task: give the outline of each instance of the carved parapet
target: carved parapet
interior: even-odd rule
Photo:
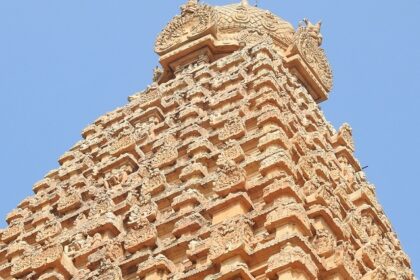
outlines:
[[[31,272],[32,268],[32,256],[29,254],[25,254],[17,258],[15,262],[13,262],[13,265],[11,269],[10,275],[16,278],[22,277],[23,276]]]
[[[271,55],[266,56],[262,55],[261,57],[261,54],[252,66],[251,64],[252,69],[252,73],[257,76],[261,76],[270,72],[276,72],[274,63],[273,62],[273,56]]]
[[[38,276],[49,269],[58,269],[64,273],[65,277],[64,279],[70,279],[75,272],[75,268],[71,260],[64,254],[62,245],[55,245],[53,246],[47,247],[40,251],[34,252],[30,255],[25,255],[20,258],[19,261],[15,262],[12,268],[11,275],[15,277],[20,277],[32,271],[34,271]]]
[[[211,233],[210,244],[209,258],[214,264],[220,263],[232,257],[239,256],[243,259],[247,259],[252,254],[252,250],[250,246],[253,238],[252,221],[247,218],[240,216],[226,221],[217,225]]]
[[[339,146],[334,150],[337,157],[341,162],[345,161],[346,164],[349,164],[352,169],[353,172],[359,172],[363,169],[362,168],[359,161],[356,159],[352,151],[347,148],[348,147]],[[353,175],[354,177],[354,174],[350,174]]]
[[[27,218],[31,215],[31,213],[27,208],[23,209],[19,208],[17,208],[15,209],[7,215],[6,220],[8,224],[10,224],[14,221],[18,222]]]
[[[190,143],[190,145],[193,145],[193,143],[200,144],[196,142],[201,142],[201,141],[205,142],[207,139],[208,131],[196,123],[193,123],[187,126],[184,125],[182,129],[180,130],[179,134],[179,138],[183,140],[184,143]],[[193,141],[196,140],[198,141]]]
[[[291,244],[287,244],[279,253],[270,257],[267,263],[267,269],[266,274],[269,279],[275,279],[276,275],[280,275],[283,273],[290,273],[290,277],[294,274],[301,276],[303,275],[304,278],[297,278],[300,279],[313,280],[317,279],[318,269],[317,267],[309,255],[299,247],[293,246]],[[286,279],[295,279],[293,278],[283,278]]]
[[[92,236],[96,233],[109,232],[116,236],[120,233],[123,232],[123,227],[121,218],[116,216],[112,212],[108,212],[100,216],[95,216],[89,219],[92,220],[86,224],[88,225],[87,232]]]
[[[356,252],[355,257],[358,260],[364,263],[367,267],[371,268],[375,268],[379,266],[382,253],[382,251],[379,245],[372,242],[368,242],[370,243],[365,244]]]
[[[152,275],[156,274],[164,277],[163,275],[167,276],[168,275],[174,272],[175,272],[175,266],[172,261],[171,261],[164,256],[163,255],[159,255],[152,258],[150,258],[146,261],[140,264],[137,271],[137,276],[143,278],[147,280],[152,279],[150,280],[157,279],[167,279],[165,278],[153,278]]]
[[[32,212],[36,212],[43,208],[47,205],[49,204],[50,205],[54,203],[59,199],[58,192],[46,193],[48,192],[38,192],[36,196],[32,197],[29,201],[28,207]]]
[[[64,247],[65,253],[70,257],[74,258],[76,263],[78,259],[82,259],[89,255],[94,251],[96,251],[99,247],[103,245],[103,241],[102,237],[100,233],[96,233],[93,237],[87,235],[86,233],[79,232],[70,238],[67,238],[69,244]]]
[[[240,145],[235,143],[236,142],[230,142],[227,147],[223,150],[223,154],[226,158],[235,162],[239,162],[243,160],[244,160],[245,156],[244,152],[241,146]]]
[[[182,218],[180,220],[176,222],[174,228],[172,232],[174,236],[178,238],[184,234],[193,233],[202,228],[206,223],[206,221],[200,214],[196,213]]]
[[[390,280],[393,278],[390,278],[386,269],[387,268],[381,267],[380,267],[365,273],[361,279],[362,280]],[[395,278],[394,278],[395,280],[397,279]]]
[[[35,194],[36,194],[41,191],[50,188],[51,184],[52,184],[52,180],[48,178],[46,178],[40,181],[35,184],[34,183],[33,190]]]
[[[77,192],[74,192],[67,195],[62,196],[59,201],[57,207],[57,211],[62,214],[64,214],[80,207],[82,203],[82,200],[80,196]]]
[[[119,108],[106,114],[98,118],[95,122],[95,124],[99,125],[103,128],[107,128],[116,123],[120,121],[121,121],[124,116],[123,111],[122,113],[123,108]]]
[[[312,244],[315,250],[318,255],[324,257],[328,257],[332,255],[336,246],[337,242],[336,238],[329,230],[325,229],[317,229],[315,235],[313,239]]]
[[[133,229],[129,231],[125,238],[124,244],[124,248],[131,253],[133,253],[137,251],[143,247],[150,247],[154,245],[155,245],[157,238],[157,232],[156,227],[152,224],[148,224],[138,229]]]
[[[60,268],[64,270],[69,275],[73,274],[75,269],[72,262],[68,259],[66,255],[63,254],[63,247],[60,245],[54,245],[56,246],[48,247],[39,254],[35,254],[32,259],[32,268],[37,272],[45,271],[48,268]]]
[[[220,93],[209,100],[209,105],[211,109],[216,110],[223,108],[226,104],[230,104],[238,101],[242,99],[243,99],[246,94],[246,92],[240,84],[237,88],[228,88]],[[229,73],[232,74],[234,73]]]
[[[249,270],[248,266],[244,263],[232,263],[234,264],[226,265],[221,272],[213,276],[212,279],[223,280],[235,279],[248,280],[255,280],[255,278],[254,278]]]
[[[292,134],[291,129],[288,124],[286,119],[284,118],[284,114],[283,114],[276,108],[272,108],[271,106],[269,107],[264,109],[263,113],[259,116],[258,117],[257,123],[259,128],[263,129],[268,126],[273,126],[277,128],[280,126],[289,138]]]
[[[388,231],[387,227],[382,221],[378,214],[374,209],[369,206],[365,206],[362,208],[358,208],[357,210],[353,211],[347,216],[346,223],[351,229],[353,234],[360,239],[361,243],[367,243],[372,239],[376,240],[382,236],[384,232]]]
[[[123,278],[121,270],[116,264],[112,263],[109,259],[103,258],[99,260],[98,261],[98,265],[97,269],[89,273],[89,270],[80,270],[78,274],[77,274],[75,278],[85,280],[94,280],[98,279],[103,280],[123,280]]]
[[[209,153],[214,150],[214,147],[212,143],[208,140],[204,138],[200,138],[193,142],[188,146],[188,148],[187,152],[189,156],[193,156],[192,157],[197,155]]]
[[[127,214],[128,218],[127,224],[129,227],[133,227],[137,225],[139,222],[144,221],[144,219],[146,219],[151,222],[155,220],[158,213],[158,207],[155,202],[151,200],[147,202],[140,205],[135,204],[130,210],[131,211]]]
[[[200,179],[204,177],[208,174],[207,167],[203,165],[200,163],[191,163],[193,164],[189,164],[182,169],[180,176],[179,176],[182,181],[187,181],[191,179]]]
[[[209,91],[206,88],[199,84],[195,84],[191,89],[187,91],[186,96],[190,101],[192,103],[200,103],[204,101],[205,97],[210,95]]]
[[[92,160],[86,156],[82,157],[84,158],[77,158],[69,162],[66,162],[66,164],[62,166],[58,169],[58,175],[60,179],[61,180],[65,180],[71,178],[69,177],[75,176],[84,172],[90,168],[93,164]]]
[[[284,174],[288,174],[290,176],[294,176],[295,174],[293,166],[293,162],[291,160],[289,155],[284,151],[281,150],[276,153],[272,154],[263,160],[261,161],[260,170],[259,170],[263,176],[278,177],[278,176],[282,177]]]
[[[194,207],[195,206],[202,204],[205,200],[205,198],[201,193],[196,190],[192,189],[187,189],[189,190],[184,191],[178,196],[174,198],[171,205],[174,210],[178,211],[182,208],[189,206],[189,205]]]
[[[83,154],[72,151],[67,151],[60,157],[58,161],[60,165],[66,165],[72,162],[73,161],[78,159],[83,156]]]
[[[279,82],[279,80],[277,79],[275,74],[271,72],[265,72],[267,73],[262,73],[261,72],[259,76],[254,76],[253,79],[252,83],[252,87],[258,95],[259,94],[265,94],[271,92],[281,92],[281,88]]]
[[[115,204],[109,192],[104,192],[104,189],[96,189],[92,188],[90,192],[93,197],[94,195],[94,199],[92,201],[92,205],[90,205],[89,209],[89,216],[90,218],[94,217],[98,217],[105,214],[109,212],[113,212],[115,208]]]
[[[20,240],[19,241],[15,241],[9,244],[8,247],[6,255],[6,258],[10,259],[11,258],[17,255],[21,255],[22,254],[26,251],[31,250],[31,248],[26,241]]]
[[[161,109],[157,107],[152,107],[154,108],[149,108],[145,110],[139,110],[130,116],[128,120],[134,128],[135,127],[141,127],[146,128],[150,130],[150,126],[151,124],[155,124],[163,122],[165,118],[163,113]]]
[[[309,206],[318,205],[323,205],[321,206],[329,207],[333,214],[337,217],[342,218],[342,206],[337,196],[332,193],[332,189],[328,186],[324,185],[320,186],[319,186],[317,190],[306,198],[307,203]]]
[[[90,124],[82,130],[81,134],[84,139],[90,138],[97,133],[99,129],[97,125],[95,124]]]
[[[135,149],[136,144],[140,137],[136,135],[134,135],[128,134],[130,135],[125,135],[120,138],[114,142],[110,144],[110,145],[107,150],[112,156],[117,157],[125,153],[130,153],[134,155],[134,156],[138,156],[136,152],[133,152]]]
[[[96,250],[88,256],[88,262],[87,267],[92,270],[96,270],[99,266],[99,271],[101,270],[100,267],[104,265],[104,263],[111,263],[115,264],[122,260],[124,253],[122,241],[117,240],[119,239],[115,239],[113,240],[109,240],[105,242],[101,248]]]
[[[335,248],[334,254],[326,260],[327,273],[330,275],[338,274],[345,278],[352,279],[361,279],[361,274],[359,269],[355,261],[352,256],[354,253],[349,243],[343,243]]]
[[[36,241],[39,243],[44,241],[48,239],[54,238],[56,236],[61,233],[62,229],[62,227],[60,223],[56,221],[54,222],[55,221],[52,222],[47,224],[40,230],[38,232],[36,236]]]
[[[204,112],[202,109],[196,106],[192,105],[189,105],[191,106],[185,108],[179,112],[179,116],[178,117],[181,122],[186,122],[189,120],[193,120],[200,117]]]
[[[144,178],[143,179],[142,185],[142,189],[145,194],[149,194],[153,196],[164,191],[167,185],[166,177],[160,171],[154,170],[150,175]]]
[[[229,194],[226,198],[220,199],[210,203],[207,207],[206,212],[213,217],[213,224],[216,224],[236,216],[245,214],[254,208],[253,204],[247,193],[240,192],[240,193]]]
[[[219,140],[222,141],[226,141],[230,139],[235,139],[242,138],[245,134],[245,126],[243,122],[242,118],[236,117],[229,119],[225,122],[224,126],[219,132]]]
[[[289,149],[290,145],[289,139],[282,129],[279,129],[279,130],[272,132],[267,133],[267,134],[259,139],[258,147],[261,152],[263,152],[267,150],[268,149],[278,148],[279,149],[285,149],[285,150]]]
[[[187,251],[186,252],[187,255],[190,260],[196,260],[204,257],[208,254],[210,249],[209,246],[210,245],[208,242],[201,240],[194,239],[189,242]]]
[[[311,236],[311,225],[304,208],[303,205],[298,203],[291,198],[280,201],[276,205],[276,209],[271,212],[267,215],[267,220],[264,224],[268,231],[278,230],[280,234],[289,233],[293,233],[302,234],[306,236]]]
[[[340,240],[347,239],[351,234],[350,228],[344,223],[339,219],[334,217],[330,209],[327,208],[322,206],[314,206],[316,207],[311,207],[311,209],[307,211],[307,215],[312,219],[322,219],[328,226],[332,231],[335,236]]]
[[[214,183],[214,191],[220,195],[225,196],[230,193],[231,193],[245,189],[246,175],[244,170],[232,162],[230,161],[223,161],[219,166],[217,173],[217,178]]]
[[[138,98],[134,101],[139,104],[139,107],[144,110],[149,108],[156,107],[158,106],[156,105],[160,105],[160,100],[162,96],[162,92],[158,89],[153,89],[155,90],[149,90],[138,95]]]
[[[351,200],[353,204],[357,206],[361,206],[364,204],[371,206],[378,210],[380,209],[379,203],[378,202],[375,196],[374,190],[369,186],[367,184],[363,184],[359,189],[354,192],[350,194],[349,199]]]
[[[178,157],[178,151],[176,147],[174,146],[164,146],[160,148],[159,148],[157,152],[155,154],[152,159],[152,166],[155,168],[162,168],[171,165],[177,161]]]
[[[3,234],[1,236],[1,241],[5,243],[9,243],[14,240],[18,238],[18,236],[22,234],[24,231],[24,227],[22,223],[18,222],[13,222],[15,223],[10,224],[8,228],[4,230]]]
[[[222,75],[217,76],[217,78],[212,80],[211,83],[212,89],[215,90],[223,92],[223,91],[228,89],[232,84],[238,84],[242,81],[243,81],[246,76],[246,72],[241,71],[241,69],[234,69],[234,70],[227,72]]]
[[[107,161],[99,166],[97,169],[97,172],[95,172],[95,177],[98,178],[107,174],[113,171],[113,170],[124,169],[130,170],[130,173],[136,171],[138,168],[137,160],[133,155],[125,153],[117,158]]]
[[[292,197],[299,203],[303,202],[304,198],[300,190],[296,185],[294,181],[291,177],[287,177],[279,180],[274,180],[274,182],[267,186],[263,190],[263,198],[266,203],[271,203],[276,200],[282,197]]]

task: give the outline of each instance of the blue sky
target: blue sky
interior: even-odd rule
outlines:
[[[2,127],[0,141],[1,152],[0,157],[0,216],[3,217],[31,192],[32,185],[57,165],[57,158],[80,139],[80,131],[99,116],[125,103],[127,96],[145,88],[151,81],[153,68],[158,62],[153,50],[154,39],[170,18],[176,14],[182,1],[174,0],[135,1],[87,0],[40,0],[34,1],[0,0],[0,118]],[[330,98],[322,107],[328,119],[337,127],[344,122],[349,122],[353,128],[358,157],[363,166],[368,165],[367,173],[369,180],[376,185],[379,198],[416,270],[420,272],[420,248],[419,235],[420,191],[418,184],[420,149],[420,119],[418,115],[420,104],[420,33],[419,28],[420,0],[363,0],[344,1],[322,0],[259,0],[260,7],[269,9],[296,25],[304,17],[314,21],[323,20],[324,45],[334,71],[335,86]],[[227,4],[235,1],[206,0],[210,4]],[[6,226],[2,219],[0,227]]]

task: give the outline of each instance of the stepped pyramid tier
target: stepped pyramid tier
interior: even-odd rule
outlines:
[[[290,24],[266,11],[251,6],[246,2],[220,7],[213,7],[190,0],[159,36],[156,45],[162,67],[155,70],[153,83],[144,91],[131,96],[128,104],[99,118],[82,132],[83,138],[59,159],[60,167],[50,172],[32,188],[35,195],[24,200],[6,218],[9,226],[0,232],[0,279],[92,279],[199,280],[234,279],[257,280],[267,279],[294,280],[415,280],[410,263],[376,197],[374,186],[368,182],[354,154],[351,126],[345,124],[337,131],[327,122],[317,104],[327,99],[332,83],[331,70],[321,45],[320,25],[304,21],[295,31]]]

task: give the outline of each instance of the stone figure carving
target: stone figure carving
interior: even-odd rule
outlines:
[[[332,72],[322,47],[321,22],[314,24],[305,19],[296,31],[291,24],[268,11],[252,6],[246,0],[223,6],[209,6],[194,0],[187,0],[180,13],[168,24],[157,39],[155,48],[161,65],[153,71],[153,84],[129,98],[129,103],[97,119],[82,132],[83,138],[59,159],[60,167],[47,173],[44,178],[33,186],[34,195],[20,202],[6,218],[9,227],[0,231],[0,279],[80,280],[121,279],[168,280],[218,279],[369,280],[415,280],[409,260],[376,198],[374,186],[369,183],[354,155],[355,147],[350,126],[346,124],[336,131],[325,118],[318,104],[326,100],[332,85]]]

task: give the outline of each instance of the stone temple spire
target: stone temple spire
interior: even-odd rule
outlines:
[[[129,103],[99,118],[82,131],[83,138],[59,159],[60,166],[33,186],[34,195],[22,201],[6,218],[9,227],[0,230],[0,279],[57,279],[64,280],[79,279],[142,280],[175,279],[191,280],[202,279],[339,280],[375,280],[392,279],[415,280],[408,257],[404,252],[357,159],[351,127],[345,124],[336,131],[328,122],[317,104],[326,100],[332,85],[332,73],[326,56],[320,45],[320,25],[305,21],[296,32],[291,24],[267,11],[250,5],[244,0],[224,6],[200,5],[198,0],[184,0],[182,14],[176,16],[160,34],[155,46],[163,70],[156,69],[153,83],[140,93],[133,95]]]

